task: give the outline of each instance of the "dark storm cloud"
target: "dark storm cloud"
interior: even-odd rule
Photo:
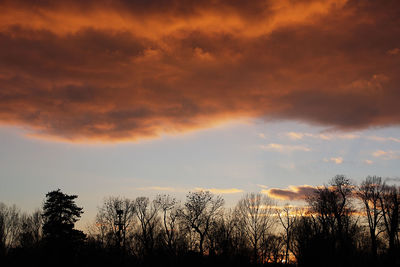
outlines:
[[[400,98],[400,58],[398,37],[400,33],[400,5],[398,1],[246,1],[160,1],[0,1],[0,8],[5,11],[0,20],[0,122],[4,124],[28,126],[35,135],[76,141],[85,140],[103,140],[108,141],[131,140],[209,127],[236,118],[294,119],[344,130],[400,124],[400,107],[397,102]]]
[[[306,200],[307,196],[308,196],[314,193],[317,188],[308,185],[304,185],[302,186],[289,186],[289,189],[285,189],[273,188],[265,190],[266,193],[272,198],[283,200]]]

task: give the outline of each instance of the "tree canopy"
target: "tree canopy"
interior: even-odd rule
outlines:
[[[51,242],[56,242],[75,241],[83,239],[85,235],[81,231],[74,229],[75,224],[81,216],[83,208],[77,206],[75,202],[77,196],[64,194],[59,188],[46,194],[46,199],[44,204],[42,217],[44,222],[43,227],[43,232],[44,238]]]

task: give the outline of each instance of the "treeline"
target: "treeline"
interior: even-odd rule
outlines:
[[[54,265],[77,266],[202,266],[207,265],[222,266],[277,265],[319,266],[400,266],[399,221],[400,187],[387,184],[379,177],[367,177],[360,185],[356,185],[343,175],[336,175],[327,185],[316,188],[306,199],[304,208],[289,205],[279,206],[265,195],[254,193],[247,194],[231,209],[224,208],[224,199],[207,191],[189,192],[183,204],[170,195],[159,195],[152,200],[146,197],[128,198],[108,197],[99,209],[95,221],[84,233],[73,227],[84,211],[74,203],[77,196],[65,194],[58,189],[47,194],[42,209],[29,214],[23,214],[14,206],[0,205],[0,260],[7,265],[28,264],[32,266]]]

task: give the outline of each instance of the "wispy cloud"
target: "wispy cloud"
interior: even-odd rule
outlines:
[[[288,153],[296,151],[301,151],[308,152],[312,150],[309,147],[301,145],[287,145],[272,143],[269,144],[260,146],[263,150],[280,152],[281,153]]]
[[[378,150],[374,152],[371,154],[375,157],[385,159],[385,160],[400,159],[400,152],[398,151],[394,151],[390,150],[386,151],[382,150]]]
[[[179,192],[200,191],[210,191],[211,193],[218,194],[233,194],[245,192],[243,190],[235,188],[206,188],[198,187],[192,188],[174,187],[154,186],[150,186],[148,187],[142,187],[136,188],[137,190],[144,191],[149,191],[170,192]]]
[[[204,188],[198,187],[194,189],[197,191],[210,191],[211,193],[218,194],[233,194],[245,192],[243,190],[235,188]]]
[[[360,138],[360,135],[356,134],[341,134],[337,135],[331,135],[335,138],[340,139],[351,140]]]
[[[400,143],[400,138],[390,137],[373,136],[367,136],[369,137],[365,137],[370,140],[383,142],[390,141],[398,143]]]
[[[304,136],[304,134],[303,133],[295,132],[289,132],[285,134],[291,139],[294,140],[298,140],[303,138]]]
[[[365,163],[369,165],[373,164],[373,161],[368,159],[364,160],[364,164]]]
[[[363,135],[349,133],[345,134],[335,134],[325,133],[315,134],[311,133],[295,132],[287,132],[285,135],[289,138],[293,140],[298,140],[306,138],[310,138],[324,140],[352,140],[361,138],[373,141],[385,142],[389,141],[393,142],[400,143],[400,138],[393,137],[371,136],[361,136]]]
[[[334,162],[335,164],[339,164],[343,163],[343,158],[341,157],[333,157],[329,158],[324,158],[323,161],[326,162]]]
[[[288,136],[288,137],[293,140],[298,140],[302,139],[306,137],[315,139],[328,140],[342,139],[343,140],[351,140],[360,138],[360,135],[354,134],[322,134],[324,133],[318,134],[307,133],[297,132],[289,132],[284,135]]]

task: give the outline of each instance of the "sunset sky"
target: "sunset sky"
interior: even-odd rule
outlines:
[[[180,0],[115,0],[62,1],[40,0],[0,0],[0,201],[18,206],[28,211],[41,206],[45,193],[58,187],[67,193],[79,195],[78,202],[85,210],[84,220],[89,221],[95,216],[96,210],[105,196],[153,196],[158,193],[168,193],[183,199],[187,191],[205,189],[224,196],[228,205],[233,205],[245,192],[261,192],[285,201],[301,199],[310,187],[321,185],[337,174],[344,174],[357,182],[368,175],[378,175],[396,180],[400,175],[400,1],[292,0],[272,1],[206,0],[202,1]]]

